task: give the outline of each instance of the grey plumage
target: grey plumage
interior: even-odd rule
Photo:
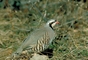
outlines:
[[[51,43],[52,41],[55,37],[55,33],[52,28],[56,23],[56,21],[52,19],[53,20],[51,20],[48,22],[47,23],[44,27],[41,28],[36,30],[30,34],[22,44],[18,49],[16,49],[18,50],[11,55],[18,54],[22,54],[20,53],[24,50],[28,50],[30,52],[37,52],[35,53],[43,51],[48,48],[48,47]],[[50,23],[53,23],[51,25],[51,26],[50,28]],[[52,25],[53,24],[54,22],[54,25]]]

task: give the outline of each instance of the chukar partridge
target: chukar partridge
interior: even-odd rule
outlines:
[[[55,37],[55,31],[54,33],[53,28],[56,24],[60,23],[59,22],[53,19],[52,19],[46,23],[46,25],[41,28],[36,30],[29,35],[22,44],[17,50],[14,54],[20,54],[23,52],[21,51],[27,50],[29,52],[33,52],[37,53],[43,51],[48,48],[48,47],[51,43]]]

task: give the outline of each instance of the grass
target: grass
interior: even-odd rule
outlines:
[[[10,8],[4,9],[0,9],[0,17],[1,15],[0,22],[0,51],[1,55],[0,56],[0,60],[5,60],[5,58],[17,49],[25,38],[34,30],[42,26],[48,19],[52,19],[53,18],[58,20],[59,22],[60,20],[60,24],[54,28],[57,35],[55,40],[54,40],[53,44],[50,48],[54,49],[53,50],[53,57],[49,59],[52,60],[88,60],[88,19],[87,21],[88,17],[87,18],[88,14],[88,7],[86,7],[88,2],[88,1],[84,3],[84,2],[81,1],[79,2],[71,0],[67,1],[68,0],[54,0],[56,1],[50,0],[46,0],[48,1],[44,1],[38,2],[32,5],[33,4],[29,4],[29,6],[34,6],[29,9],[30,10],[27,10],[28,8],[24,9],[23,7],[20,11],[15,12],[10,10]]]

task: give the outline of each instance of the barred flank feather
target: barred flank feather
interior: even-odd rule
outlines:
[[[42,36],[44,37],[42,37],[38,40],[36,45],[33,47],[32,46],[32,51],[37,52],[39,52],[45,50],[48,46],[50,38],[48,32],[47,32]],[[47,46],[47,47],[46,48],[46,46]]]

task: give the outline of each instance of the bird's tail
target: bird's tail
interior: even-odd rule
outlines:
[[[19,48],[13,53],[4,60],[13,60],[18,57],[19,57],[22,52],[22,48],[21,47]]]

